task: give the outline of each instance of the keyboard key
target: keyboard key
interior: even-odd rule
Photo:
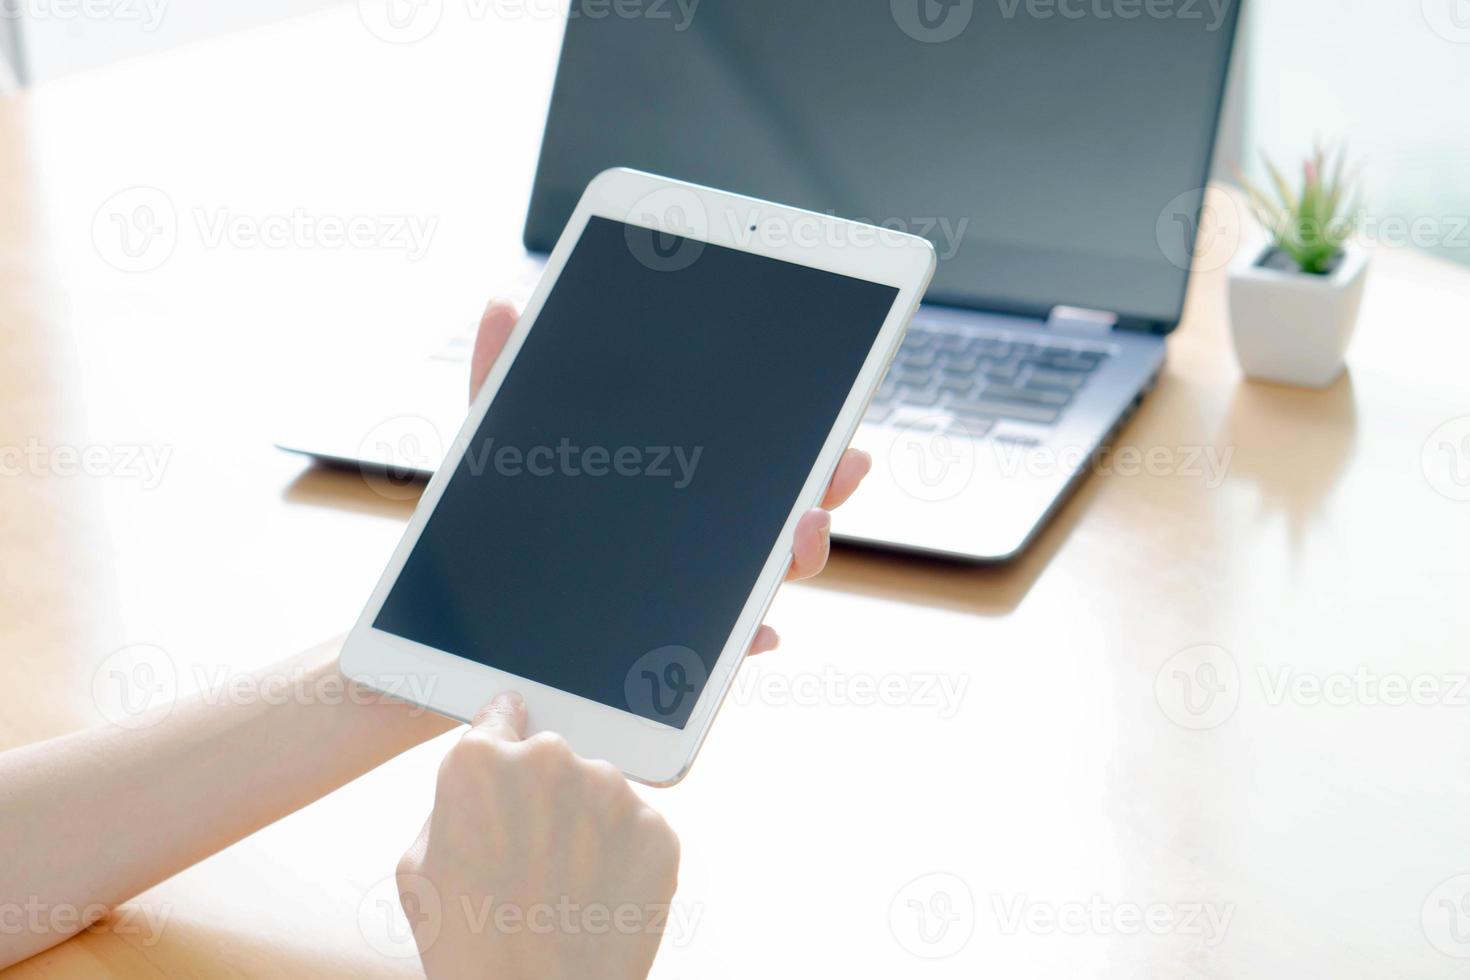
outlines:
[[[922,408],[933,407],[939,403],[941,394],[938,388],[907,390],[902,395],[901,401],[903,405]]]
[[[1087,375],[1082,373],[1058,371],[1041,368],[1036,368],[1031,371],[1025,382],[1028,386],[1060,388],[1075,390],[1081,387],[1086,381]]]
[[[981,397],[956,400],[948,403],[946,407],[950,412],[967,417],[979,417],[993,419],[1003,418],[1042,424],[1049,424],[1056,421],[1060,414],[1060,410],[1049,406],[1031,405],[993,400]]]
[[[927,349],[914,351],[905,347],[900,350],[899,363],[907,368],[920,369],[929,369],[934,366],[937,358],[937,352],[933,349]]]
[[[1035,389],[997,384],[987,384],[982,391],[984,398],[1010,402],[1017,402],[1040,405],[1065,406],[1071,399],[1070,393],[1060,391],[1053,389]]]
[[[1026,362],[1031,366],[1047,370],[1074,372],[1091,372],[1101,360],[1094,355],[1081,355],[1070,352],[1052,351],[1040,353],[1027,357]]]
[[[980,363],[978,357],[968,354],[964,354],[947,359],[941,364],[940,369],[947,374],[972,375],[979,371]]]
[[[1001,432],[994,436],[995,441],[1025,447],[1034,447],[1042,444],[1042,440],[1030,435],[1012,432]]]
[[[993,429],[995,424],[993,420],[981,418],[963,419],[957,419],[950,420],[945,430],[947,434],[962,438],[979,439],[983,437]]]
[[[975,385],[975,380],[967,376],[951,376],[942,377],[938,386],[941,391],[962,394],[969,392]]]

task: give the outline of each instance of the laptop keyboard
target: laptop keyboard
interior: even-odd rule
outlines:
[[[1044,341],[1030,334],[958,333],[913,324],[871,404],[865,422],[876,424],[910,424],[916,416],[952,416],[956,431],[974,437],[983,436],[1001,420],[1047,426],[1056,422],[1109,354],[1106,349],[1062,341]]]
[[[910,425],[921,419],[938,425],[948,415],[955,433],[977,438],[985,435],[1000,421],[1046,426],[1056,422],[1109,354],[1106,349],[1076,343],[1044,341],[1032,334],[956,333],[914,323],[870,405],[865,421],[871,424]],[[451,337],[433,357],[452,362],[468,362],[475,337],[472,331]]]

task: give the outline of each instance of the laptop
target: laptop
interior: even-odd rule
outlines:
[[[519,282],[503,291],[525,296],[588,180],[608,166],[626,166],[922,235],[934,242],[940,263],[929,294],[855,441],[876,459],[862,491],[834,515],[834,538],[980,563],[1018,556],[1154,386],[1182,311],[1239,14],[1238,0],[1119,7],[962,0],[704,0],[686,17],[674,5],[572,1],[523,234],[526,260],[506,276]],[[432,471],[464,416],[464,379],[473,336],[453,337],[425,364],[392,367],[393,384],[368,384],[330,418],[312,420],[277,443],[283,448],[376,471],[381,485]]]

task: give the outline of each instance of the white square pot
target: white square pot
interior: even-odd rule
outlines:
[[[1366,278],[1368,254],[1361,249],[1351,245],[1331,275],[1321,276],[1263,268],[1256,264],[1266,251],[1246,250],[1229,271],[1228,297],[1231,335],[1238,362],[1248,378],[1316,388],[1329,386],[1339,376],[1344,366],[1346,351],[1356,324]]]

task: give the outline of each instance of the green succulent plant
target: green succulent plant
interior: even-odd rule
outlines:
[[[1356,197],[1348,199],[1355,176],[1345,176],[1347,157],[1345,146],[1333,151],[1318,144],[1304,164],[1301,189],[1294,192],[1271,160],[1262,154],[1274,196],[1238,172],[1239,180],[1246,191],[1256,217],[1272,236],[1275,247],[1292,259],[1304,273],[1320,275],[1330,272],[1337,257],[1356,230],[1358,206]]]

